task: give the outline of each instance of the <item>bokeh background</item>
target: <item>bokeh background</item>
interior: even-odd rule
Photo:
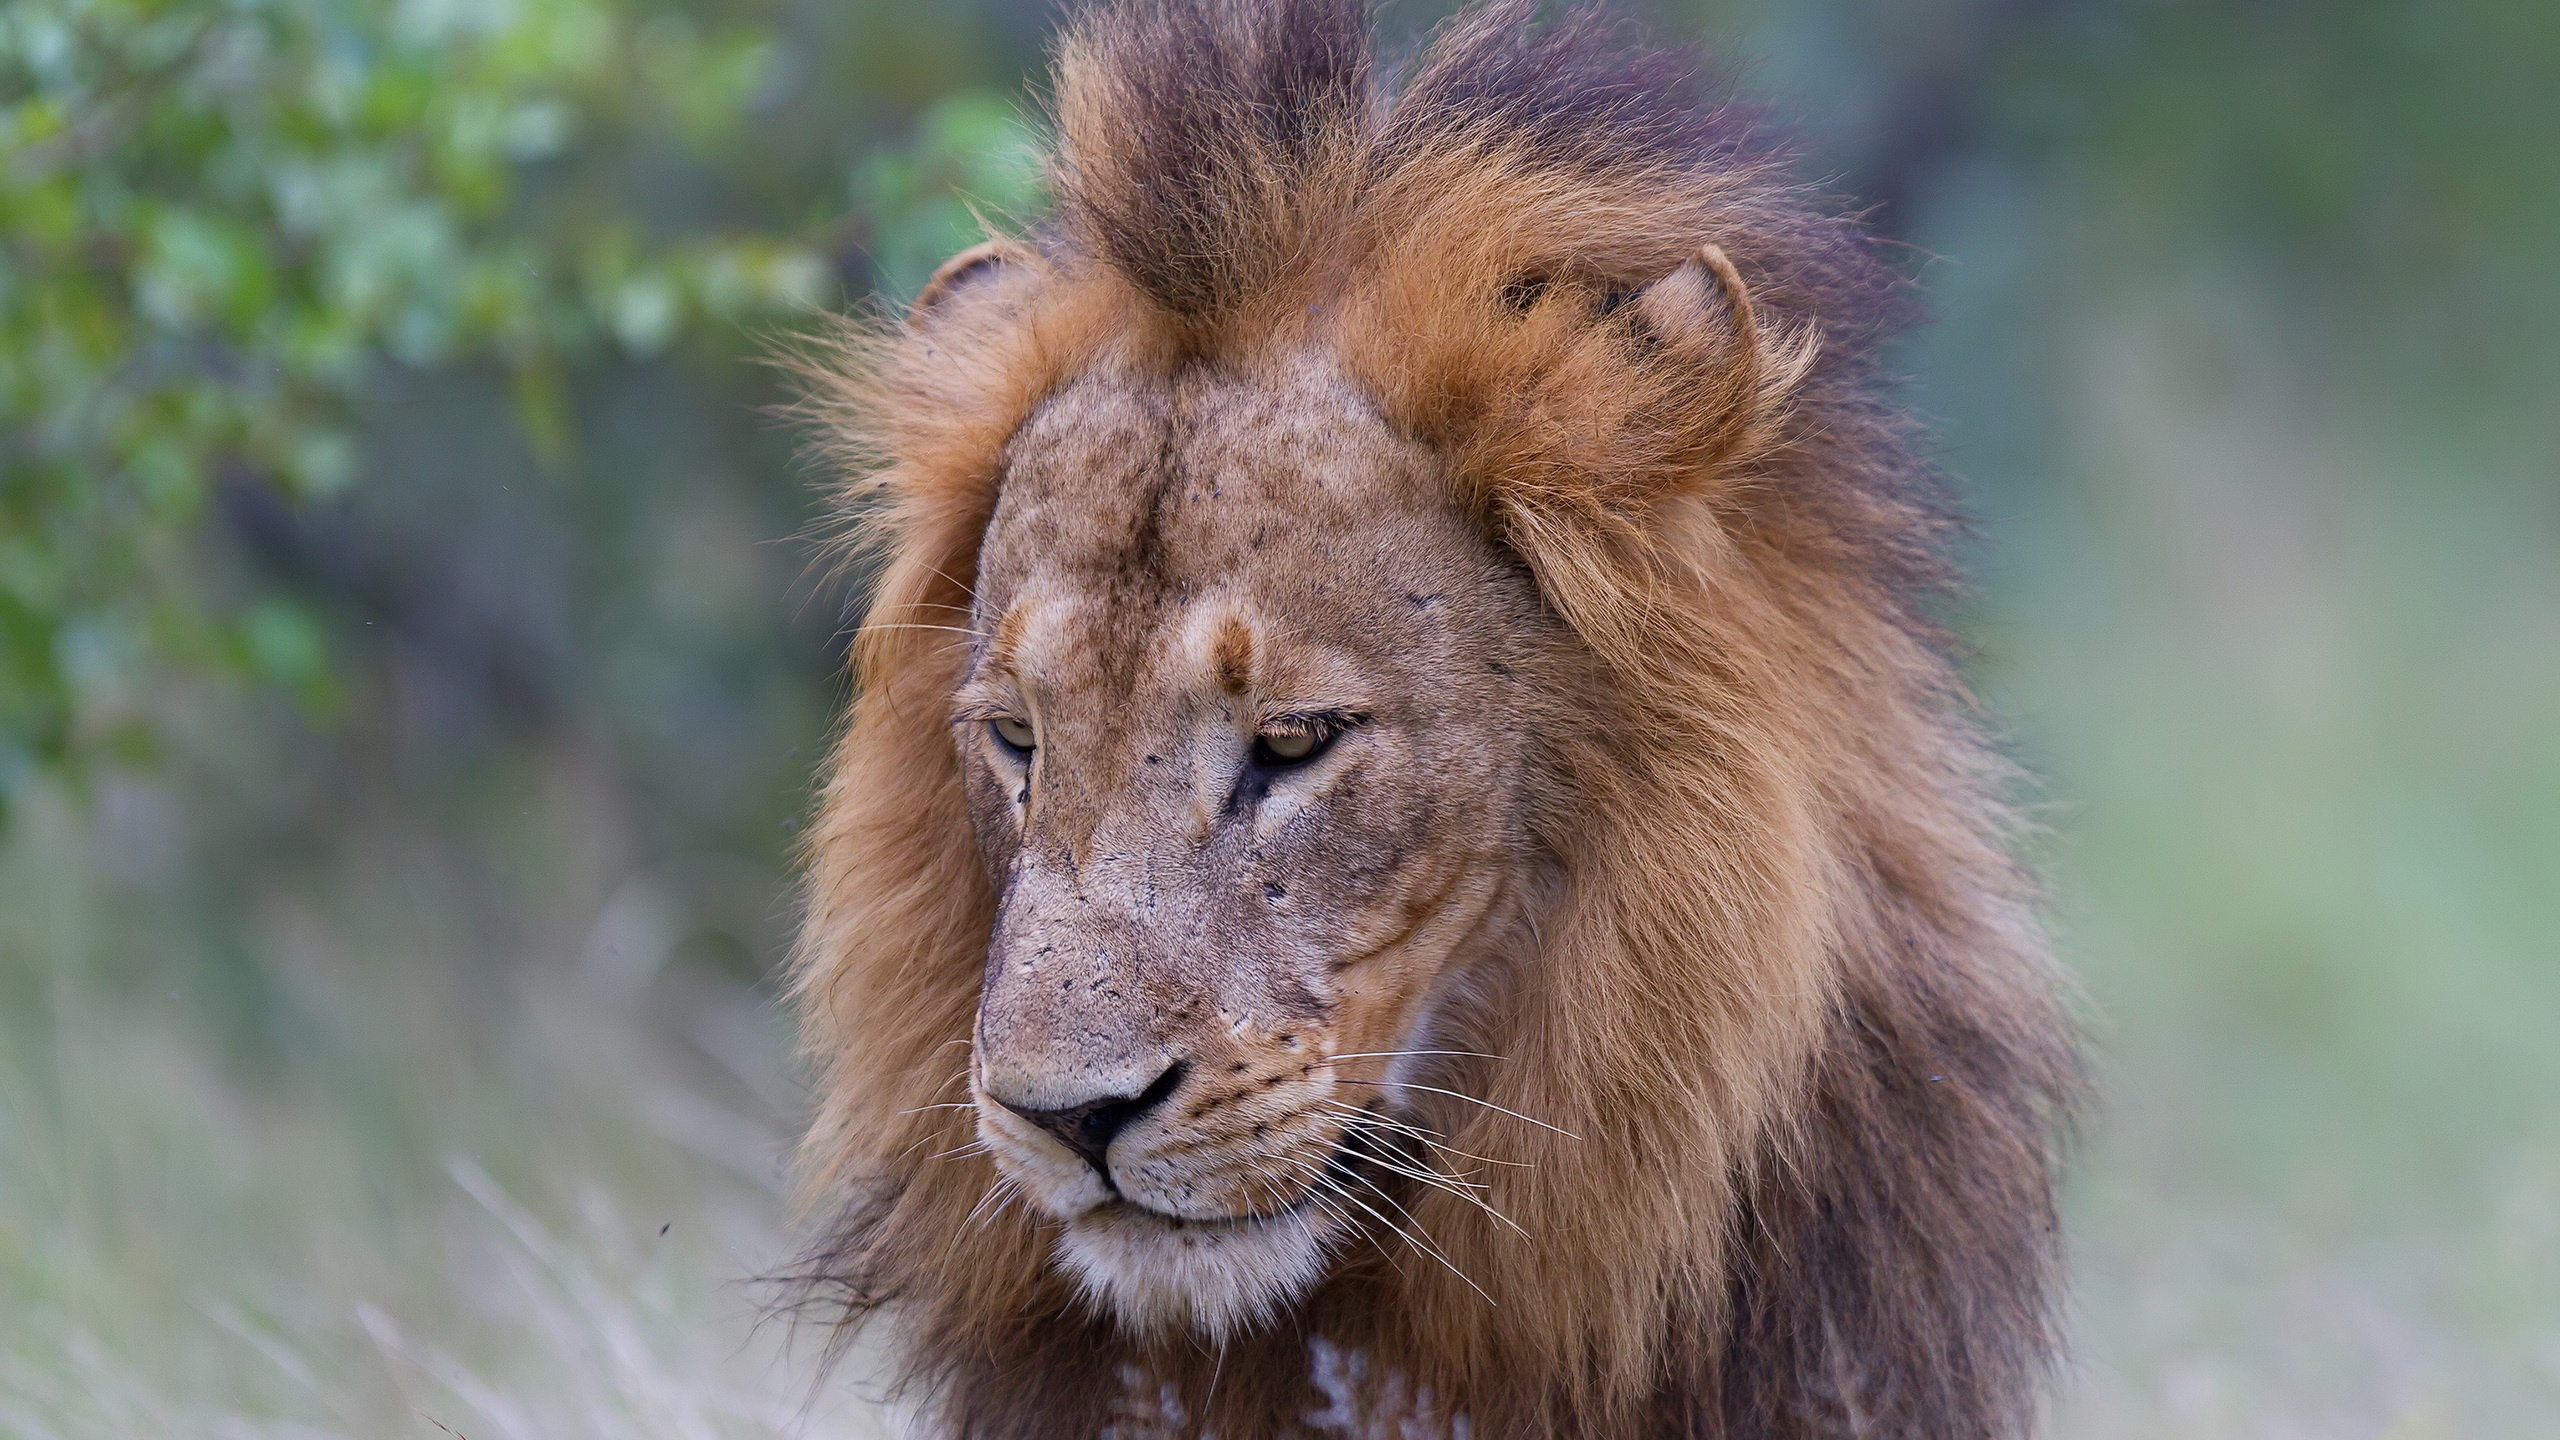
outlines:
[[[0,1435],[37,1437],[746,1437],[872,1433],[884,1418],[840,1385],[809,1401],[814,1345],[755,1321],[761,1275],[789,1253],[779,1165],[803,1104],[774,994],[794,833],[835,710],[853,581],[822,564],[820,484],[770,410],[787,391],[758,357],[821,311],[905,296],[990,214],[1036,203],[1026,120],[1052,7],[1002,0],[6,0],[0,47]],[[1802,133],[1805,172],[1873,205],[1938,317],[1899,358],[1973,515],[1972,671],[2038,774],[2053,921],[2084,988],[2103,1096],[2069,1182],[2079,1354],[2053,1406],[2058,1437],[2520,1437],[2560,1426],[2560,368],[2560,8],[2542,0],[1696,0],[1639,7],[1660,34],[1705,38],[1738,84]],[[1389,31],[1418,34],[1440,10],[1389,4]]]

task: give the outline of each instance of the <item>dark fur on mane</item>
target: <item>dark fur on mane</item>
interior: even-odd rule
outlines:
[[[1111,25],[1087,30],[1105,66],[1115,126],[1103,163],[1068,141],[1059,177],[1066,218],[1103,258],[1176,315],[1204,316],[1260,289],[1299,231],[1270,229],[1273,221],[1323,221],[1300,188],[1328,164],[1333,148],[1359,130],[1375,128],[1372,157],[1352,183],[1375,185],[1405,159],[1429,154],[1462,136],[1491,134],[1531,163],[1550,168],[1730,166],[1748,142],[1750,115],[1704,97],[1693,56],[1625,46],[1622,25],[1594,6],[1539,24],[1535,3],[1501,3],[1498,21],[1457,32],[1390,101],[1373,86],[1368,7],[1357,0],[1272,0],[1268,3],[1153,1],[1115,8]]]
[[[1542,1356],[1472,1329],[1440,1375],[1483,1436],[1679,1436],[1705,1440],[2015,1440],[2028,1434],[2058,1343],[2057,1149],[2081,1090],[2074,1041],[2013,850],[2012,775],[1984,734],[1931,613],[1955,585],[1952,508],[1880,374],[1879,348],[1913,317],[1909,287],[1855,222],[1789,176],[1787,151],[1759,112],[1709,93],[1695,55],[1643,48],[1605,11],[1502,0],[1452,20],[1395,82],[1380,74],[1361,0],[1123,0],[1085,12],[1061,47],[1054,217],[911,331],[856,339],[823,367],[816,409],[895,497],[882,604],[960,609],[1007,437],[1043,394],[1106,352],[1223,363],[1305,342],[1331,346],[1396,427],[1447,454],[1453,483],[1626,685],[1622,711],[1697,753],[1726,739],[1695,718],[1731,654],[1749,650],[1808,694],[1769,700],[1770,728],[1817,759],[1802,774],[1836,888],[1820,1034],[1779,1080],[1783,1108],[1730,1156],[1695,1265],[1663,1268],[1644,1345]],[[864,698],[818,827],[799,988],[816,1058],[838,1070],[804,1156],[834,1220],[794,1281],[799,1296],[850,1323],[886,1307],[907,1337],[892,1380],[971,1440],[1191,1434],[1140,1423],[1118,1364],[1134,1357],[1230,1437],[1283,1433],[1313,1408],[1302,1362],[1311,1338],[1415,1350],[1407,1319],[1374,1301],[1402,1280],[1357,1263],[1299,1313],[1219,1357],[1135,1348],[1105,1320],[1009,1274],[1046,1264],[1030,1225],[958,1226],[971,1195],[925,1157],[967,1137],[943,1104],[976,997],[917,978],[983,949],[988,901],[934,868],[975,862],[920,757],[940,746],[945,677],[891,626],[866,639]],[[1756,323],[1756,359],[1740,362],[1729,325],[1650,333],[1625,305],[1711,242],[1739,287],[1713,313]],[[1724,617],[1683,592],[1705,524],[1765,629],[1722,650]],[[1621,794],[1685,794],[1638,757]],[[1053,280],[1082,299],[1025,299]],[[1639,1356],[1633,1391],[1608,1366]]]
[[[1069,221],[1103,259],[1173,313],[1191,315],[1211,313],[1261,287],[1266,237],[1253,233],[1254,223],[1294,208],[1293,194],[1316,173],[1329,142],[1360,127],[1372,93],[1365,7],[1322,0],[1277,0],[1266,6],[1149,3],[1121,10],[1107,38],[1111,68],[1092,77],[1112,85],[1110,104],[1122,130],[1108,150],[1064,151],[1057,185]]]

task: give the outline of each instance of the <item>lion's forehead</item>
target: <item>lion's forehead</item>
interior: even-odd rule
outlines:
[[[1206,374],[1160,378],[1095,377],[1068,386],[1035,413],[1009,447],[999,501],[980,556],[979,595],[990,625],[1019,604],[1045,604],[1074,615],[1121,654],[1176,642],[1180,625],[1167,614],[1214,595],[1288,612],[1300,628],[1341,622],[1368,595],[1383,606],[1398,571],[1457,569],[1478,561],[1423,448],[1392,434],[1354,389],[1317,368],[1248,379]]]
[[[1410,927],[1397,877],[1440,836],[1507,834],[1505,776],[1519,761],[1503,720],[1521,711],[1512,659],[1544,629],[1533,587],[1461,510],[1427,449],[1392,433],[1359,394],[1318,365],[1257,376],[1093,377],[1062,389],[1017,434],[980,556],[974,620],[983,639],[971,682],[987,694],[1023,693],[1044,737],[1038,798],[1027,811],[1031,848],[1081,836],[1071,871],[1086,888],[1118,875],[1147,895],[1228,845],[1238,866],[1283,866],[1289,875],[1228,876],[1254,916],[1277,923],[1330,925],[1342,943]],[[1356,713],[1364,732],[1352,760],[1239,816],[1233,799],[1247,732],[1273,714]],[[1331,908],[1357,896],[1380,906],[1377,925]],[[1340,823],[1297,825],[1309,805]]]

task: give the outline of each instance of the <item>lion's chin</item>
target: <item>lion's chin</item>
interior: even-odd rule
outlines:
[[[1329,1220],[1320,1214],[1286,1214],[1272,1218],[1199,1221],[1170,1219],[1122,1202],[1091,1209],[1068,1223],[1058,1243],[1058,1259],[1077,1280],[1088,1301],[1140,1334],[1187,1330],[1217,1343],[1262,1325],[1314,1286],[1324,1273],[1330,1253]]]

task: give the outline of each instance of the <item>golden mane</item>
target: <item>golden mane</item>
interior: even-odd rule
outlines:
[[[887,1307],[908,1392],[963,1436],[1323,1432],[1308,1354],[1390,1376],[1412,1417],[1466,1415],[1476,1435],[2019,1436],[2054,1350],[2054,1145],[2078,1087],[2071,1034],[2012,846],[2011,774],[1988,743],[1928,611],[1952,586],[1943,492],[1877,373],[1878,348],[1908,316],[1904,285],[1861,231],[1795,184],[1752,111],[1700,98],[1689,60],[1633,48],[1589,9],[1542,23],[1527,2],[1480,7],[1444,28],[1392,89],[1372,74],[1366,8],[1352,0],[1136,0],[1087,12],[1059,51],[1055,216],[923,299],[908,324],[854,329],[815,366],[814,414],[854,472],[843,497],[881,564],[855,661],[862,686],[813,826],[796,992],[820,1097],[801,1167],[826,1228],[798,1280],[847,1325]],[[1500,1197],[1529,1242],[1452,1199],[1424,1193],[1414,1215],[1490,1301],[1433,1264],[1361,1269],[1277,1328],[1208,1354],[1132,1341],[1077,1305],[1028,1216],[980,1207],[992,1181],[959,1102],[995,899],[975,848],[945,714],[962,655],[939,626],[966,611],[1009,440],[1046,397],[1093,366],[1258,368],[1309,348],[1332,355],[1396,428],[1444,456],[1453,493],[1602,663],[1604,692],[1570,698],[1588,725],[1555,739],[1574,794],[1536,822],[1570,884],[1541,924],[1536,973],[1466,1019],[1460,1047],[1506,1058],[1469,1074],[1482,1098],[1573,1133],[1453,1128],[1453,1147],[1516,1156]],[[1656,281],[1711,286],[1685,324],[1628,302]]]

